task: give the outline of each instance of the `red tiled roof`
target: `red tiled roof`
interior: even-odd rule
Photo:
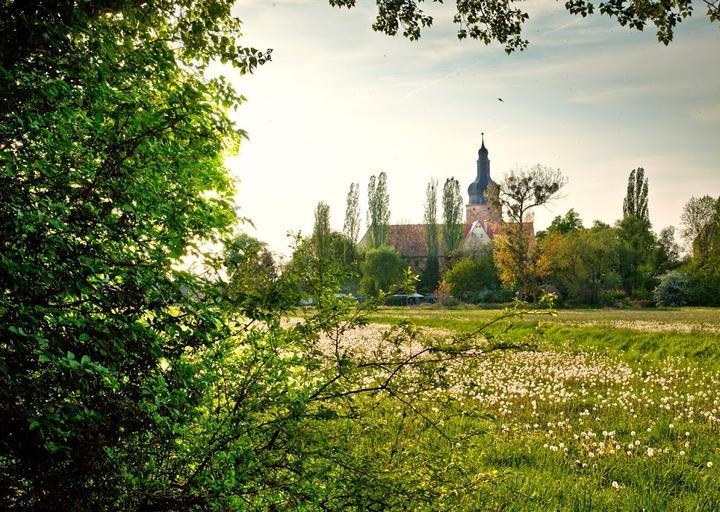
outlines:
[[[427,257],[427,252],[425,244],[425,224],[397,224],[395,225],[389,225],[388,236],[388,243],[397,249],[403,257],[410,258],[423,258]],[[439,224],[437,226],[439,250],[441,254],[444,252],[443,233],[443,225]],[[371,239],[370,230],[368,230],[361,240],[361,244],[369,245]]]
[[[425,224],[397,224],[395,225],[389,225],[388,236],[388,243],[397,249],[404,258],[423,258],[427,257],[427,252],[425,244]],[[502,224],[488,223],[483,225],[487,232],[489,238],[492,239],[497,234],[501,234],[509,224]],[[439,251],[441,255],[445,253],[443,237],[444,225],[438,224],[437,226]],[[360,241],[360,244],[369,245],[371,239],[370,230],[368,230]],[[467,237],[471,229],[473,223],[465,223],[463,231],[463,240]],[[530,234],[534,233],[533,222],[524,223],[524,227]]]

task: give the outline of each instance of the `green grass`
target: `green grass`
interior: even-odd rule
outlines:
[[[557,309],[558,316],[551,321],[561,323],[584,322],[656,322],[664,324],[682,323],[701,328],[709,326],[720,328],[720,308],[686,308],[611,309]],[[464,324],[471,325],[494,318],[500,311],[495,308],[468,307],[456,309],[448,309],[431,306],[420,307],[383,307],[371,317],[376,321],[381,322],[396,321],[402,319],[411,319],[419,325],[448,328],[461,328]]]
[[[564,310],[537,331],[538,318],[517,319],[504,337],[518,342],[536,335],[536,352],[507,352],[456,366],[452,389],[427,398],[422,406],[429,415],[435,414],[434,402],[444,404],[444,412],[437,413],[446,434],[458,444],[453,446],[432,429],[417,429],[405,440],[407,453],[425,449],[428,467],[441,460],[434,469],[420,469],[414,458],[413,474],[429,473],[427,477],[448,494],[440,507],[436,502],[426,510],[639,510],[720,510],[720,331],[720,310],[683,308],[659,310]],[[469,331],[497,315],[499,311],[478,309],[384,308],[373,315],[372,322],[391,324],[408,319],[419,325],[451,331]],[[398,428],[388,411],[377,411],[385,426],[376,428],[378,437]],[[506,326],[492,331],[499,336]],[[357,441],[359,451],[364,448],[363,441]]]
[[[535,332],[539,324],[544,325],[538,338],[542,349],[569,351],[594,351],[618,357],[628,362],[653,361],[658,362],[671,357],[681,357],[707,368],[720,368],[720,308],[678,308],[674,309],[630,310],[559,310],[557,317],[543,316],[529,316],[511,321],[513,327],[504,336],[512,341],[523,341]],[[501,311],[482,309],[462,309],[458,310],[411,308],[384,308],[370,316],[370,321],[382,324],[393,324],[408,319],[415,325],[458,332],[472,331],[497,316]],[[493,328],[490,332],[495,334],[506,329],[507,321],[499,328]]]

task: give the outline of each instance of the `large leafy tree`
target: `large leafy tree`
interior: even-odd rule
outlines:
[[[644,298],[649,296],[656,283],[655,278],[657,267],[656,257],[658,250],[657,238],[652,231],[650,223],[645,219],[631,215],[618,222],[620,246],[620,272],[622,279],[623,288],[628,295],[634,295]]]
[[[681,236],[692,249],[694,259],[702,266],[709,249],[709,245],[712,234],[710,227],[712,224],[715,211],[716,200],[710,196],[706,195],[701,197],[691,197],[684,206],[681,216]]]
[[[620,271],[623,281],[623,287],[628,295],[637,294],[648,296],[655,284],[653,279],[657,264],[657,240],[653,232],[649,218],[648,197],[648,181],[643,167],[631,170],[628,180],[626,196],[623,203],[623,218],[618,224],[621,243],[620,250]]]
[[[522,7],[521,0],[458,0],[452,21],[458,26],[458,39],[471,38],[487,44],[495,42],[502,44],[507,53],[525,49],[529,43],[523,33],[523,27],[529,16]],[[570,0],[564,3],[565,9],[572,14],[585,17],[596,12],[615,18],[620,25],[640,30],[649,25],[655,26],[658,40],[667,45],[673,38],[676,25],[693,14],[694,7],[691,0],[653,0],[649,1],[619,0],[597,2],[593,0]],[[376,0],[378,12],[372,29],[391,35],[400,33],[411,40],[419,39],[422,31],[433,24],[434,18],[423,10],[423,3],[441,3],[441,0],[404,0],[400,1]],[[720,17],[720,0],[704,0],[702,5],[709,20],[716,23]],[[331,5],[350,8],[356,6],[356,0],[328,0]]]
[[[601,302],[603,293],[617,288],[620,284],[620,276],[618,272],[619,258],[619,247],[617,230],[608,226],[597,226],[589,229],[572,230],[566,233],[554,232],[548,234],[541,242],[541,255],[539,263],[547,283],[554,285],[569,303],[582,304],[597,304]]]
[[[330,210],[329,205],[321,201],[317,204],[314,215],[314,224],[312,236],[312,245],[316,254],[322,259],[330,257],[329,253],[330,249],[332,231],[330,225]]]
[[[439,252],[438,230],[437,219],[437,180],[431,180],[428,184],[426,190],[426,198],[424,210],[424,233],[426,249],[428,256],[437,256]]]
[[[498,280],[491,249],[486,247],[471,256],[467,256],[458,261],[444,276],[444,280],[454,297],[465,302],[475,303],[495,297],[495,292],[498,287]]]
[[[548,235],[559,234],[566,234],[579,231],[583,229],[583,222],[579,215],[572,207],[563,217],[559,215],[554,218],[551,223],[545,231],[537,233],[538,238],[542,238]]]
[[[202,71],[214,59],[228,63],[244,74],[268,58],[267,54],[240,45],[238,21],[230,15],[231,1],[180,2],[97,1],[4,2],[0,8],[0,331],[0,477],[3,506],[38,510],[109,509],[190,505],[191,486],[172,492],[166,478],[183,479],[188,474],[171,467],[183,458],[164,459],[178,434],[190,426],[207,381],[199,370],[201,355],[211,342],[227,335],[213,282],[184,271],[177,263],[195,244],[224,237],[235,220],[232,182],[223,165],[225,153],[235,150],[242,135],[225,113],[242,101],[221,77],[207,78]]]
[[[361,288],[364,293],[373,297],[377,296],[382,292],[389,292],[403,284],[407,267],[401,256],[397,250],[391,246],[385,245],[368,250],[365,255],[365,259],[362,268],[363,274],[361,282]]]
[[[519,299],[523,300],[528,290],[534,294],[537,282],[533,277],[537,273],[532,269],[537,268],[536,261],[539,255],[533,243],[534,236],[531,224],[526,223],[528,213],[534,208],[548,203],[556,197],[566,181],[559,170],[537,165],[529,169],[524,168],[511,170],[500,183],[491,183],[488,193],[488,201],[491,208],[503,214],[509,220],[503,233],[496,237],[496,263],[502,279],[507,286],[517,286]]]

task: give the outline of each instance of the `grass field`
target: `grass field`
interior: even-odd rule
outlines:
[[[418,430],[414,443],[421,437],[428,451],[451,461],[445,471],[431,475],[437,485],[450,480],[465,482],[463,490],[448,498],[448,510],[720,510],[720,310],[683,308],[668,310],[561,310],[557,318],[525,318],[492,330],[493,334],[507,341],[535,340],[534,350],[506,351],[458,363],[446,370],[453,375],[450,387],[441,394],[427,397],[426,414],[434,414],[433,400],[440,401],[451,414],[437,416],[444,434]],[[385,308],[372,315],[374,323],[391,324],[407,319],[441,333],[469,331],[498,314],[497,310],[463,309]],[[457,443],[448,448],[446,435]]]

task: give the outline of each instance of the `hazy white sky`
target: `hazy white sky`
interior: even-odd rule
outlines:
[[[247,230],[280,252],[288,253],[288,230],[310,232],[315,204],[322,200],[331,206],[332,224],[341,230],[349,183],[360,182],[363,208],[368,177],[383,170],[388,173],[392,222],[422,222],[425,186],[430,178],[458,177],[464,193],[475,176],[477,152],[483,131],[491,160],[491,174],[497,181],[509,168],[539,164],[560,168],[569,180],[562,199],[536,213],[536,230],[545,227],[554,216],[575,207],[588,226],[596,218],[612,224],[620,215],[629,171],[643,165],[650,179],[650,216],[656,230],[677,222],[682,206],[691,195],[720,194],[720,26],[710,24],[700,12],[682,24],[669,48],[657,42],[652,27],[642,33],[626,30],[605,17],[575,18],[554,0],[532,0],[524,5],[532,16],[525,29],[530,49],[507,56],[499,45],[487,47],[476,41],[458,41],[451,21],[453,5],[426,7],[436,17],[434,25],[417,43],[372,32],[376,2],[367,0],[351,11],[331,8],[326,0],[238,0],[234,11],[243,20],[246,45],[273,49],[273,60],[250,77],[232,77],[248,101],[237,113],[237,122],[251,137],[228,164],[239,181],[240,214],[251,219],[256,228]]]

